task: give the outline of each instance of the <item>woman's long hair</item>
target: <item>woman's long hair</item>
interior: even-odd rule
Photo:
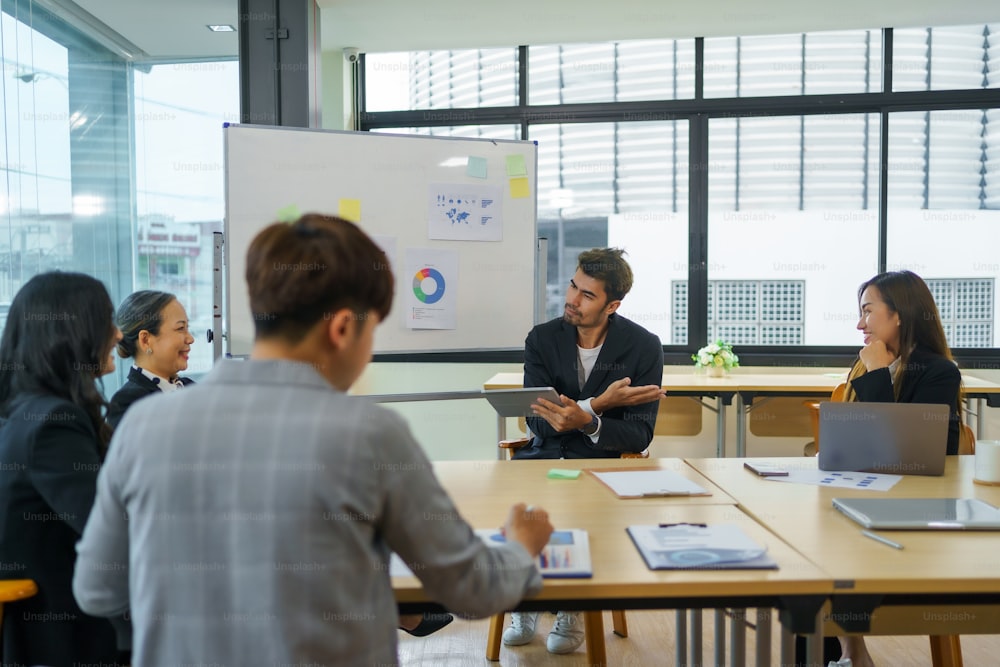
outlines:
[[[56,271],[37,275],[28,281],[14,297],[0,344],[0,415],[9,416],[10,401],[24,392],[51,394],[68,400],[86,411],[103,445],[108,442],[110,431],[103,419],[102,410],[106,404],[97,383],[107,359],[114,330],[112,301],[104,285],[93,277],[83,274]]]
[[[933,296],[925,282],[915,273],[906,270],[881,273],[862,284],[857,292],[859,305],[865,290],[872,286],[877,290],[881,299],[891,311],[899,316],[899,364],[893,382],[894,393],[897,399],[907,370],[912,351],[918,347],[951,360],[953,359]],[[850,372],[845,400],[857,400],[850,381],[867,371],[859,358]]]

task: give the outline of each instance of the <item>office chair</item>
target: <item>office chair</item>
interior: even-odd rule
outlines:
[[[0,580],[0,629],[2,629],[3,613],[3,607],[4,603],[17,601],[31,597],[38,593],[38,589],[36,584],[33,580],[27,579],[21,579],[17,580]]]

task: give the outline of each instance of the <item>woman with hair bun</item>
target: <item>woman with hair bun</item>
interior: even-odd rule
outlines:
[[[111,399],[107,418],[111,428],[116,428],[126,411],[134,402],[150,395],[170,392],[193,383],[191,379],[179,377],[178,373],[187,369],[190,345],[195,341],[189,330],[187,312],[173,294],[151,290],[134,292],[124,300],[117,311],[116,320],[123,337],[118,344],[118,355],[125,359],[132,359],[133,366],[129,372],[127,381]]]

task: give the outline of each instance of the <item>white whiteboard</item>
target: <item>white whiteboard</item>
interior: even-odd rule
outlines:
[[[522,349],[525,337],[535,321],[537,148],[534,142],[430,137],[245,125],[225,126],[226,215],[223,259],[226,302],[224,316],[225,353],[247,355],[252,347],[253,327],[245,281],[245,255],[250,242],[261,229],[276,221],[280,211],[314,212],[337,215],[343,200],[360,201],[360,227],[380,241],[391,239],[396,292],[391,313],[376,330],[375,353]],[[432,195],[442,184],[493,189],[502,196],[502,238],[498,241],[438,240],[428,239]],[[456,316],[455,329],[412,329],[405,326],[406,310],[416,288],[414,275],[407,275],[405,258],[407,249],[455,251],[459,261],[456,285],[452,285]],[[528,196],[512,197],[507,156],[522,156],[529,188]]]

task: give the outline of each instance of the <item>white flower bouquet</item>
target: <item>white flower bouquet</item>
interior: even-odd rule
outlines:
[[[697,368],[704,368],[718,372],[727,372],[739,366],[739,359],[732,349],[732,345],[720,339],[701,348],[692,357]]]

